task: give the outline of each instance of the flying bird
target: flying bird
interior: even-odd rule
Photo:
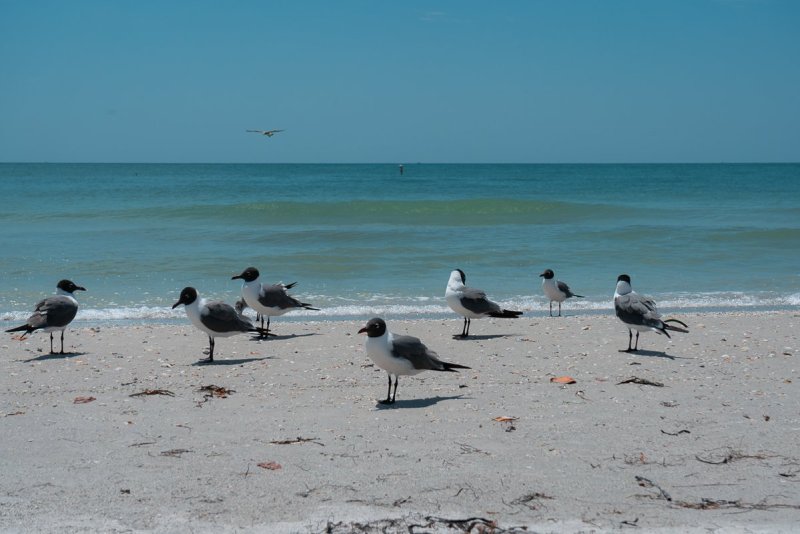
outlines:
[[[260,272],[254,267],[249,267],[241,273],[232,277],[231,279],[243,279],[242,296],[246,304],[260,315],[261,327],[261,336],[266,338],[269,334],[270,317],[275,316],[280,316],[294,309],[305,309],[318,311],[318,309],[307,303],[300,302],[288,294],[287,290],[293,287],[296,283],[284,284],[265,285],[259,282]],[[264,329],[264,316],[267,316],[267,325]]]
[[[40,329],[50,333],[50,353],[54,355],[53,344],[53,332],[61,331],[61,349],[60,354],[64,354],[64,331],[66,327],[76,316],[78,309],[78,303],[73,294],[76,290],[87,291],[84,287],[78,286],[70,280],[63,279],[57,283],[57,294],[39,301],[36,305],[33,313],[24,325],[6,330],[6,332],[24,332],[21,337]]]
[[[629,344],[627,349],[619,352],[634,352],[638,350],[638,341],[640,332],[653,331],[671,338],[668,331],[688,333],[686,324],[676,319],[668,319],[662,320],[655,303],[652,299],[638,294],[632,289],[630,276],[626,274],[618,276],[614,297],[614,303],[616,315],[629,329]],[[635,346],[631,349],[632,333],[633,329],[637,330]],[[675,326],[669,323],[679,323],[683,328]]]
[[[362,328],[357,333],[367,333],[365,347],[368,355],[376,365],[388,373],[388,390],[386,399],[378,402],[382,404],[393,404],[395,400],[399,376],[415,375],[425,370],[452,372],[456,369],[471,369],[466,366],[441,361],[436,353],[431,350],[416,337],[395,334],[388,331],[385,321],[379,318],[373,318]],[[392,392],[392,375],[394,375],[394,392]]]
[[[561,317],[561,303],[568,298],[573,297],[584,298],[580,295],[574,294],[566,283],[555,279],[554,273],[551,269],[547,269],[539,275],[542,279],[542,287],[545,294],[549,300],[550,308],[550,316],[552,316],[552,301],[558,302],[558,316]]]
[[[465,273],[459,269],[452,271],[447,286],[445,296],[447,304],[456,313],[464,317],[464,325],[461,334],[453,337],[467,338],[469,334],[469,327],[472,319],[487,317],[504,318],[518,318],[523,312],[502,309],[499,305],[488,299],[484,291],[465,286]]]
[[[256,133],[258,133],[265,136],[271,137],[276,133],[285,131],[281,129],[263,130],[252,130],[248,129],[247,132]]]
[[[221,301],[209,301],[200,297],[196,289],[192,287],[187,287],[182,290],[178,301],[171,307],[174,309],[183,303],[187,316],[195,327],[207,334],[209,338],[209,356],[206,361],[213,362],[214,358],[215,337],[229,337],[237,334],[258,331],[247,318],[239,314],[235,308]]]

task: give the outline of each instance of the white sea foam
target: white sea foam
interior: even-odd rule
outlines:
[[[786,296],[784,299],[786,307],[787,306],[800,306],[800,293],[797,293]]]
[[[320,307],[319,311],[302,309],[293,311],[283,316],[278,320],[342,320],[377,316],[392,317],[416,317],[447,318],[453,316],[453,312],[440,299],[429,297],[408,297],[384,295],[370,295],[360,299],[331,298],[324,295],[316,295],[307,299]],[[777,295],[773,293],[749,294],[738,292],[721,293],[652,295],[660,309],[674,311],[717,311],[751,309],[763,310],[776,309],[789,309],[800,305],[800,294]],[[185,320],[185,312],[180,308],[176,309],[166,306],[117,306],[104,308],[81,308],[75,320],[82,323],[134,323],[138,322],[157,323],[162,322],[171,323]],[[527,314],[542,314],[548,312],[548,302],[540,295],[524,295],[514,298],[497,301],[503,308],[523,311]],[[611,295],[606,298],[571,299],[562,305],[562,309],[572,313],[611,313],[613,308]],[[30,311],[15,310],[0,312],[0,321],[6,327],[22,324],[30,315]],[[254,310],[247,309],[244,314],[255,320]]]

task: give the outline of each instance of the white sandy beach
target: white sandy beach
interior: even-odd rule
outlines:
[[[524,317],[518,320],[474,320],[469,341],[451,338],[461,330],[461,320],[387,321],[391,331],[418,336],[444,360],[473,367],[460,373],[427,372],[415,377],[401,377],[395,406],[381,407],[375,401],[386,396],[386,374],[372,365],[356,332],[366,322],[273,322],[276,338],[259,342],[244,336],[216,340],[215,365],[197,365],[207,346],[206,336],[188,325],[67,329],[67,355],[50,355],[48,334],[38,333],[20,342],[7,333],[0,343],[0,530],[10,532],[352,532],[481,532],[484,526],[497,526],[496,531],[597,532],[620,530],[654,531],[789,532],[800,526],[800,313],[793,312],[680,315],[692,331],[672,338],[643,333],[637,355],[617,352],[627,346],[627,332],[614,316]],[[213,385],[232,390],[226,397],[213,396],[200,388]],[[567,375],[577,380],[569,386],[550,382],[550,378]],[[664,386],[622,382],[634,378]]]

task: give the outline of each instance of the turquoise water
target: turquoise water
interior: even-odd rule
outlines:
[[[390,316],[452,316],[442,296],[451,269],[465,270],[468,284],[484,289],[493,300],[537,314],[547,308],[537,275],[548,267],[587,299],[568,304],[572,312],[608,312],[617,275],[630,273],[635,288],[656,298],[662,307],[674,309],[786,308],[800,305],[800,164],[702,165],[405,165],[401,176],[397,165],[0,164],[0,183],[5,196],[2,209],[0,320],[15,321],[25,317],[39,297],[52,293],[59,278],[69,278],[90,290],[79,295],[81,321],[169,321],[184,315],[169,309],[183,286],[194,285],[204,296],[235,301],[241,285],[229,277],[253,264],[267,281],[299,282],[292,293],[324,309],[294,314],[302,318],[361,318],[375,314]]]

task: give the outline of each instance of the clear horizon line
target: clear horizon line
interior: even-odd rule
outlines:
[[[708,161],[686,162],[661,162],[657,161],[647,162],[511,162],[427,162],[423,161],[409,162],[401,161],[389,162],[385,161],[379,162],[249,162],[242,161],[236,162],[168,161],[0,161],[0,164],[33,165],[37,164],[58,165],[173,165],[396,165],[410,166],[415,165],[577,165],[708,165],[787,165],[800,164],[800,161],[790,161]]]

